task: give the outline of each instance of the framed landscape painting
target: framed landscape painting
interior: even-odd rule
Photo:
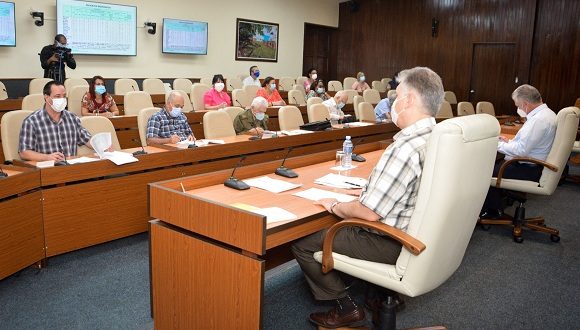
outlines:
[[[278,56],[279,32],[279,24],[237,18],[236,28],[236,60],[263,61],[277,62]]]

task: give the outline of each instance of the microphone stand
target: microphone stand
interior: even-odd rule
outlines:
[[[192,135],[193,139],[193,144],[188,144],[188,149],[193,149],[199,147],[196,144],[196,139],[194,135]]]
[[[365,162],[366,160],[365,158],[353,152],[353,153],[351,155],[351,160],[358,162]],[[357,145],[353,144],[353,151],[354,151],[355,146],[360,144],[366,140],[363,138],[359,139],[356,144]]]
[[[250,186],[244,182],[235,178],[234,174],[237,169],[242,163],[245,159],[246,157],[245,155],[241,157],[239,161],[234,168],[230,176],[224,183],[225,186],[236,190],[246,190],[250,188]]]
[[[293,147],[289,147],[288,151],[283,160],[282,164],[275,170],[275,174],[285,177],[290,178],[294,178],[298,177],[298,174],[297,174],[292,170],[288,168],[284,167],[284,165],[285,161],[290,153],[293,149]]]
[[[141,144],[139,140],[135,139],[132,139],[132,141],[137,143],[141,146],[142,150],[133,152],[133,156],[135,156],[147,154],[147,153],[144,148]]]

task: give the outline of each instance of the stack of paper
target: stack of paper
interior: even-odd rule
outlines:
[[[313,181],[318,184],[329,186],[337,188],[348,189],[361,189],[367,184],[367,180],[363,178],[357,177],[352,177],[340,175],[338,174],[330,173]]]
[[[99,158],[83,157],[77,157],[79,158],[67,159],[67,163],[71,164],[84,163],[92,162],[100,160]]]
[[[122,152],[118,151],[114,151],[112,152],[104,152],[102,158],[103,159],[107,159],[111,161],[117,165],[121,165],[129,163],[137,162],[139,160],[130,153]]]
[[[266,176],[250,179],[243,180],[244,182],[253,187],[254,187],[269,191],[274,193],[278,193],[297,188],[301,186],[301,184],[295,184],[281,180],[273,179]]]
[[[290,136],[296,135],[313,133],[313,131],[302,130],[300,129],[297,129],[293,130],[282,130],[281,133],[282,134]]]
[[[356,197],[349,195],[337,193],[325,190],[314,188],[309,188],[311,189],[301,191],[293,194],[293,195],[314,201],[317,201],[321,199],[328,198],[333,198],[341,202],[349,202],[357,198]]]
[[[267,225],[268,224],[281,221],[286,221],[298,219],[296,215],[284,209],[278,207],[260,208],[250,205],[243,203],[233,203],[232,206],[255,213],[260,214],[266,216]]]
[[[347,124],[351,127],[360,127],[373,125],[373,123],[365,122],[351,122]]]

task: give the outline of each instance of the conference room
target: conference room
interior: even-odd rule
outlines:
[[[0,0],[0,175],[0,214],[0,328],[100,328],[255,329],[374,328],[436,326],[451,328],[573,328],[578,319],[574,303],[579,295],[577,245],[580,160],[578,40],[580,4],[574,0],[496,1],[392,1],[356,0],[220,2],[144,1]],[[387,230],[402,247],[394,262],[372,262],[340,253],[341,233],[369,224],[357,210],[367,204],[381,164],[400,144],[416,111],[429,108],[430,133],[415,190],[416,202],[408,227],[397,227],[378,214],[375,230]],[[43,90],[49,81],[61,81],[66,92],[66,113],[93,137],[92,142],[66,154],[64,161],[28,161],[21,156],[22,124],[35,113],[56,112],[55,98]],[[321,300],[296,253],[301,241],[327,229],[336,234],[333,255],[330,235],[310,257],[323,273],[339,274],[350,294]],[[535,107],[551,112],[550,144],[539,161],[514,157],[501,144],[525,138],[534,121]],[[175,143],[147,143],[150,121],[159,114],[184,121],[194,134]],[[539,167],[537,180],[509,178],[509,165],[492,173],[494,163]],[[490,218],[483,216],[488,190],[502,187],[502,212]],[[346,298],[354,303],[357,322],[317,317],[333,308],[339,314]],[[254,101],[258,94],[267,98],[263,116]],[[236,121],[247,120],[250,129],[236,135]],[[539,102],[532,102],[527,85],[540,94]],[[384,182],[383,187],[404,179],[402,174]],[[381,101],[389,110],[378,115]],[[86,110],[92,96],[97,107]],[[416,85],[412,76],[425,74]],[[496,161],[503,149],[508,158]]]

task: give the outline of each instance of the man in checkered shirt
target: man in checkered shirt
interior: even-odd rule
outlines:
[[[148,122],[147,129],[147,144],[173,144],[185,140],[194,140],[194,136],[190,126],[189,125],[186,116],[181,112],[184,105],[184,97],[179,93],[173,90],[168,97],[164,108],[152,115]]]
[[[428,139],[435,124],[434,118],[444,97],[444,92],[441,78],[429,68],[418,67],[399,72],[397,92],[398,97],[392,105],[391,113],[393,122],[402,130],[394,136],[394,142],[386,149],[369,177],[368,184],[363,190],[358,200],[341,204],[334,199],[323,199],[316,202],[329,212],[341,218],[358,218],[369,221],[379,221],[402,230],[406,231],[416,203]],[[322,230],[299,241],[293,245],[292,250],[305,275],[307,282],[316,300],[336,300],[336,307],[327,312],[314,313],[310,315],[310,321],[320,326],[331,328],[363,325],[365,318],[364,309],[356,304],[351,298],[344,283],[336,270],[323,275],[320,263],[313,258],[313,252],[321,251],[326,230]],[[334,240],[333,251],[354,258],[389,264],[395,263],[401,251],[401,244],[392,238],[358,227],[349,227],[339,230]]]
[[[84,145],[92,148],[89,141],[91,137],[90,133],[81,125],[80,120],[75,114],[65,110],[67,104],[66,97],[66,91],[62,83],[51,81],[45,85],[43,91],[45,102],[44,107],[34,112],[23,121],[19,139],[19,154],[22,160],[39,161],[48,161],[52,160],[56,162],[66,161],[66,157],[76,156],[77,146]]]

